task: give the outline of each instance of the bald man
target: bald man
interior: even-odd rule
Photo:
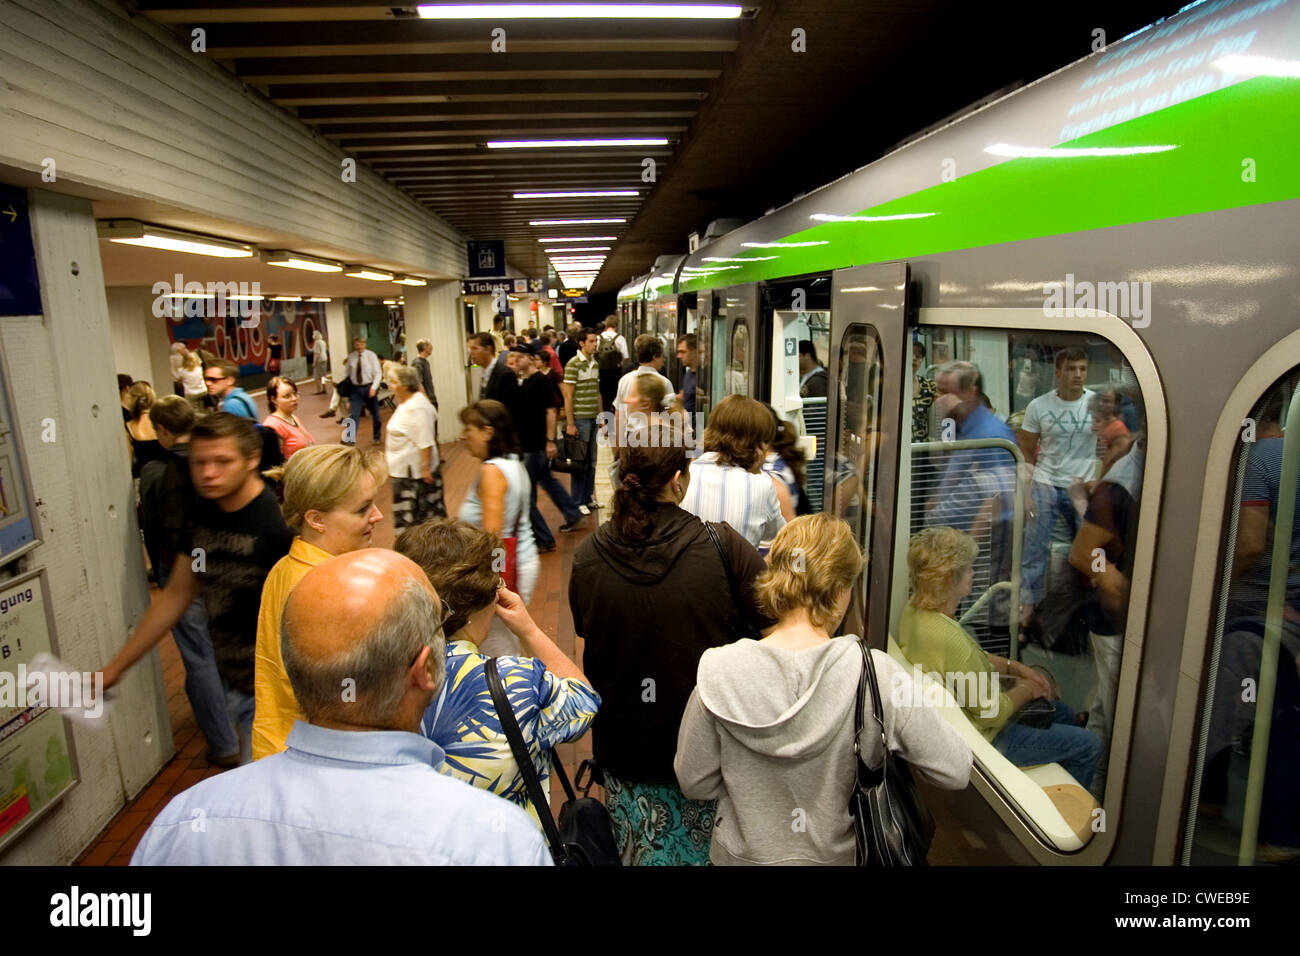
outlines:
[[[367,549],[335,557],[311,570],[292,591],[281,619],[284,666],[307,721],[296,721],[287,739],[288,750],[202,782],[173,799],[146,832],[133,857],[132,865],[550,865],[552,859],[537,827],[519,806],[436,772],[444,751],[419,733],[420,720],[444,678],[444,610],[420,567],[392,550]]]

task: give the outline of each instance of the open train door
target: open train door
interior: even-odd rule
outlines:
[[[902,402],[909,368],[906,335],[908,268],[905,262],[844,268],[833,273],[830,352],[828,358],[827,439],[825,443],[823,510],[849,521],[867,562],[855,591],[841,632],[868,634],[871,646],[884,650],[887,644],[888,614],[901,441],[910,439],[904,428]]]

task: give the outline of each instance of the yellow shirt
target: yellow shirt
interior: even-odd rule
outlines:
[[[282,657],[280,623],[284,607],[293,588],[313,568],[334,556],[296,536],[287,555],[276,563],[267,577],[263,588],[257,626],[255,653],[255,712],[252,730],[252,755],[254,760],[285,750],[288,733],[296,720],[305,720],[285,670]]]

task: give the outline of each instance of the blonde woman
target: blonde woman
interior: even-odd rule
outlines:
[[[126,392],[125,406],[130,416],[125,423],[128,447],[131,456],[132,474],[137,480],[140,476],[142,468],[151,461],[166,461],[168,456],[159,441],[149,415],[150,410],[157,400],[154,391],[148,382],[139,381],[132,384]]]
[[[719,800],[709,856],[713,865],[776,864],[853,865],[855,840],[848,799],[855,775],[854,712],[863,663],[857,635],[831,639],[845,613],[864,561],[847,523],[824,514],[796,518],[776,535],[765,570],[754,584],[759,606],[779,622],[761,641],[745,640],[703,652],[696,683],[682,719],[674,767],[684,795],[697,800]],[[904,758],[926,780],[942,789],[961,789],[968,781],[972,759],[970,748],[936,710],[919,701],[908,674],[885,653],[871,651],[882,698],[885,737],[890,751]],[[882,759],[880,730],[868,718],[858,743],[864,762],[877,767]],[[804,827],[791,826],[793,809],[802,809]]]
[[[984,700],[960,701],[972,722],[1005,758],[1020,767],[1058,761],[1085,789],[1092,781],[1101,746],[1099,738],[1076,724],[1075,713],[1061,700],[1052,701],[1052,725],[1042,729],[1017,722],[1015,717],[1030,701],[1052,697],[1048,678],[1021,663],[985,652],[955,618],[958,605],[970,593],[978,547],[972,536],[949,527],[925,528],[911,539],[907,556],[912,595],[901,617],[899,644],[907,659],[928,673],[938,674],[947,686],[971,687],[997,689],[996,700],[991,691],[975,696]]]
[[[371,546],[374,526],[383,518],[376,502],[387,473],[382,456],[343,445],[322,445],[304,448],[282,467],[267,472],[267,477],[283,482],[284,496],[282,511],[286,523],[297,532],[288,553],[273,566],[263,587],[256,635],[254,688],[255,710],[252,733],[253,760],[285,750],[285,740],[295,721],[304,719],[288,678],[281,655],[281,616],[290,591],[312,568],[337,555]]]

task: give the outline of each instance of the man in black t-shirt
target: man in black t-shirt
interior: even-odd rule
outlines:
[[[565,534],[574,531],[583,517],[569,494],[552,474],[549,463],[557,451],[555,439],[558,408],[563,408],[563,397],[545,354],[539,346],[517,345],[511,351],[512,364],[520,378],[518,387],[509,405],[530,480],[531,521],[538,549],[544,553],[555,549],[555,540],[536,503],[538,487],[545,490],[565,519],[560,531]]]
[[[180,618],[201,590],[207,610],[215,659],[231,715],[240,734],[241,759],[248,760],[253,708],[254,649],[262,586],[272,566],[288,552],[294,533],[285,523],[273,492],[259,475],[262,441],[252,423],[226,413],[215,413],[202,418],[191,433],[189,462],[192,480],[200,497],[186,516],[183,551],[176,556],[168,583],[139,622],[132,636],[104,669],[104,688],[115,685],[126,670],[154,647]]]

